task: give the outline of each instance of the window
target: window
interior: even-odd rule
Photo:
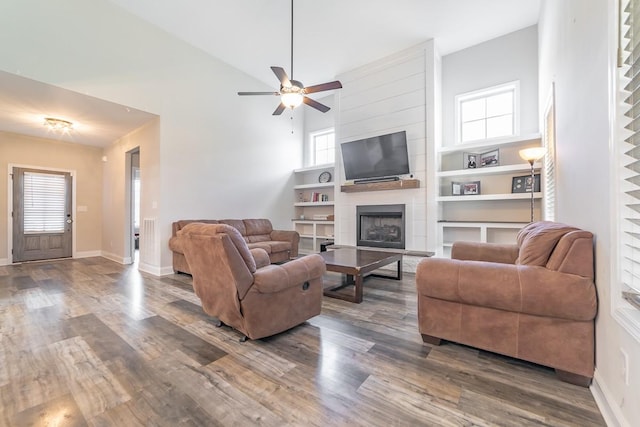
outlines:
[[[30,172],[24,172],[24,220],[23,229],[25,234],[34,233],[59,233],[64,232],[65,224],[65,198],[66,191],[65,176],[60,174],[53,174]]]
[[[519,131],[517,110],[519,86],[519,82],[513,82],[486,89],[456,96],[455,100],[456,110],[456,142],[461,143],[517,135]]]
[[[544,219],[550,221],[555,221],[556,194],[555,179],[555,124],[555,87],[552,83],[550,94],[544,111],[543,126],[543,142],[544,146],[547,150],[544,162],[544,181],[543,190],[544,212]]]
[[[640,20],[636,17],[640,10],[640,0],[621,0],[619,39],[619,49],[617,77],[617,124],[615,130],[616,152],[615,173],[617,177],[615,184],[617,199],[617,217],[615,235],[618,241],[616,258],[619,265],[614,270],[614,280],[620,295],[612,298],[613,307],[616,318],[640,340],[640,314],[633,307],[640,310],[640,169],[640,112],[638,101],[640,97],[640,53],[635,47],[640,41]]]
[[[335,159],[335,133],[333,129],[323,131],[310,134],[311,136],[312,165],[318,165],[334,163]]]

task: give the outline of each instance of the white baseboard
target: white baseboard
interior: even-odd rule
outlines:
[[[102,256],[102,251],[98,250],[96,251],[77,251],[74,256],[74,258],[81,258],[98,257]]]
[[[175,274],[175,273],[172,266],[164,266],[166,267],[161,267],[160,272],[161,274],[159,275],[164,276],[171,275]]]
[[[9,259],[7,258],[0,258],[0,266],[10,265],[9,264]]]
[[[101,256],[115,262],[122,264],[126,264],[125,262],[125,258],[122,257],[118,255],[103,251],[102,251],[100,255]]]
[[[631,425],[625,418],[613,396],[606,385],[606,383],[599,374],[598,370],[596,369],[590,390],[603,417],[608,427],[631,427]]]
[[[162,275],[162,268],[144,263],[140,262],[138,265],[138,269],[141,271],[151,274],[158,277]]]

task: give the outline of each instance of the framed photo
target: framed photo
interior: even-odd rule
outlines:
[[[469,182],[452,182],[452,195],[456,196],[459,195],[480,195],[480,181],[471,181]]]
[[[512,193],[527,193],[532,191],[532,187],[534,192],[540,192],[540,174],[535,174],[535,181],[536,182],[532,183],[531,175],[519,176],[512,178]]]
[[[496,166],[499,165],[499,150],[497,149],[484,153],[483,152],[480,156],[480,167],[492,166]]]
[[[471,169],[479,167],[480,154],[474,153],[463,153],[463,168],[466,169]]]

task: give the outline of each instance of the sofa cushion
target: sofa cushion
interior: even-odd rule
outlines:
[[[273,230],[272,224],[270,220],[266,219],[243,219],[246,231],[245,236],[266,235],[268,236]]]
[[[226,224],[233,227],[240,232],[240,233],[243,237],[247,236],[247,234],[245,226],[243,220],[229,219],[222,219],[224,220],[219,220],[219,223],[224,224]]]
[[[246,240],[250,243],[265,242],[272,240],[269,234],[261,234],[259,235],[250,235],[246,236]]]
[[[518,233],[519,256],[516,262],[518,264],[526,265],[545,266],[558,241],[567,233],[578,229],[565,224],[547,221],[542,221],[535,223],[529,224]]]

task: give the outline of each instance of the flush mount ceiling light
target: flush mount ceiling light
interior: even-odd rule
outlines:
[[[56,118],[46,117],[44,120],[44,125],[50,130],[55,132],[68,133],[73,129],[73,123],[69,121],[61,119]]]

